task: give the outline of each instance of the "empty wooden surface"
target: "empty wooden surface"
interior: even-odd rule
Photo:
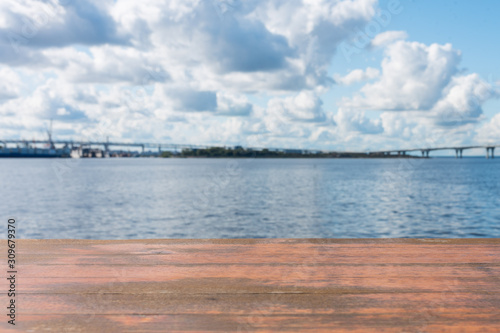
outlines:
[[[17,314],[15,330],[26,332],[192,332],[212,331],[253,332],[500,332],[500,240],[492,239],[426,240],[399,239],[359,240],[295,239],[261,240],[139,240],[117,241],[57,240],[17,240]],[[5,315],[8,299],[4,291],[4,296],[1,331],[11,331]],[[6,264],[7,250],[5,239],[1,244]],[[2,278],[1,287],[6,292],[8,280]]]

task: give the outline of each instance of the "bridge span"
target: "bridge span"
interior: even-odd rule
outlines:
[[[73,148],[81,147],[100,146],[105,148],[105,150],[109,150],[109,147],[136,147],[140,148],[144,152],[145,148],[152,149],[157,149],[161,150],[162,148],[167,149],[199,149],[208,148],[211,146],[200,145],[178,144],[168,143],[164,144],[158,143],[134,143],[122,142],[100,141],[84,141],[62,140],[0,140],[0,143],[11,144],[19,144],[23,145],[30,144],[59,145],[64,145]]]
[[[474,146],[466,146],[446,147],[424,148],[404,149],[379,151],[369,152],[369,154],[382,154],[387,155],[396,154],[399,156],[405,156],[409,152],[421,152],[422,156],[428,158],[431,151],[454,150],[455,152],[456,158],[463,158],[463,150],[474,149],[485,149],[486,153],[486,158],[494,158],[494,154],[495,148],[500,147],[500,145],[478,145]]]

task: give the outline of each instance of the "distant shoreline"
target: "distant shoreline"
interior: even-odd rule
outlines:
[[[381,153],[362,153],[340,152],[319,152],[315,153],[298,150],[286,150],[278,151],[265,149],[259,150],[250,150],[239,147],[235,148],[213,147],[212,148],[200,149],[185,149],[179,154],[174,154],[171,152],[166,151],[161,154],[161,157],[168,158],[428,158],[412,155],[393,155]]]

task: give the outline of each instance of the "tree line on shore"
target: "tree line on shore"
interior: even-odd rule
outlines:
[[[171,157],[182,157],[186,158],[190,157],[211,158],[377,158],[398,157],[395,155],[373,154],[344,152],[325,152],[317,151],[317,152],[297,150],[275,150],[263,149],[261,150],[247,149],[237,146],[239,147],[215,147],[200,149],[184,149],[179,153],[177,154],[167,151],[162,152],[161,156],[166,158]],[[410,155],[406,155],[406,157],[414,157]]]

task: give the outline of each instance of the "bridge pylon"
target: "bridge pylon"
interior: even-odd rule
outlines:
[[[488,159],[490,156],[490,149],[491,151],[491,156],[492,160],[494,157],[494,153],[495,147],[486,147],[486,158]]]

